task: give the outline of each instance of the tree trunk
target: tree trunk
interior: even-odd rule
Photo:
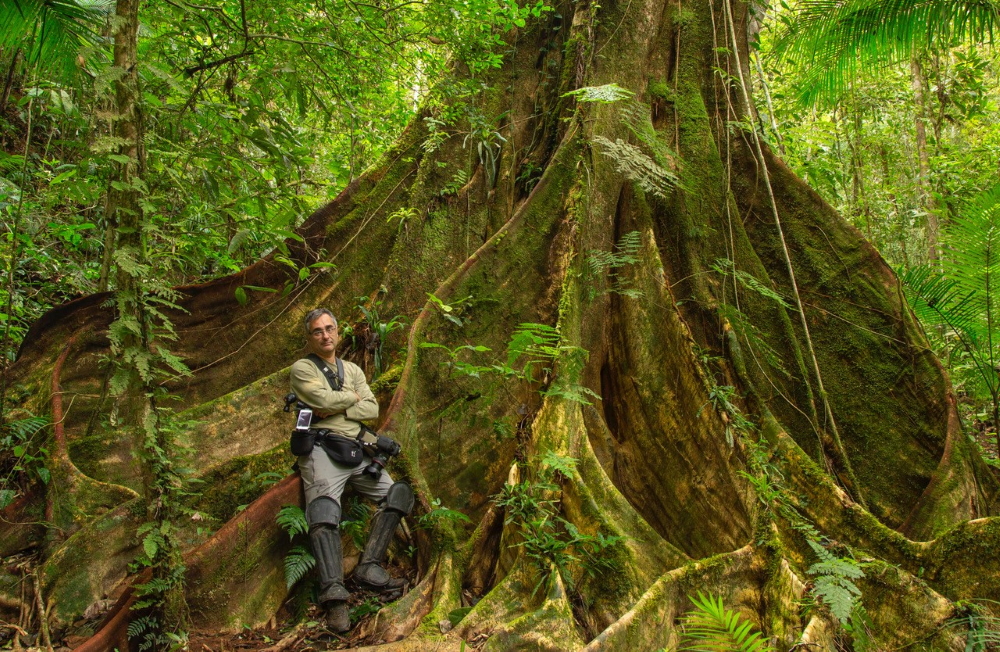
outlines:
[[[1000,533],[993,520],[999,483],[960,431],[953,391],[903,299],[896,278],[877,252],[745,128],[756,123],[739,82],[749,78],[745,6],[715,0],[634,0],[625,4],[562,3],[538,24],[507,35],[508,57],[480,95],[448,111],[483,114],[494,129],[475,143],[463,118],[435,148],[422,113],[380,162],[310,217],[288,245],[299,267],[322,259],[338,267],[305,279],[270,257],[233,276],[185,289],[184,311],[171,314],[179,336],[176,348],[195,373],[171,386],[193,424],[185,434],[203,490],[191,507],[226,524],[187,555],[189,603],[198,628],[232,630],[266,623],[287,597],[280,568],[287,540],[272,521],[279,506],[302,498],[295,476],[266,491],[254,480],[260,472],[288,469],[288,419],[279,409],[290,363],[302,354],[301,317],[316,305],[330,306],[349,323],[355,298],[387,288],[381,314],[404,316],[412,327],[376,387],[384,410],[378,428],[404,445],[392,472],[415,485],[420,515],[430,513],[433,499],[470,517],[472,525],[427,517],[416,532],[418,585],[365,626],[369,640],[399,641],[395,650],[486,641],[486,649],[654,649],[678,643],[680,618],[698,591],[717,594],[785,649],[799,642],[831,650],[850,641],[825,608],[814,608],[806,590],[816,558],[810,540],[873,562],[858,583],[878,647],[902,647],[918,640],[937,650],[956,646],[964,629],[947,625],[959,600],[1000,598]],[[98,294],[54,309],[32,327],[14,370],[27,407],[44,410],[54,360],[64,348],[70,352],[56,379],[76,403],[64,423],[70,454],[82,472],[110,486],[132,476],[134,462],[120,456],[113,428],[85,429],[98,403],[108,312]],[[42,569],[56,622],[69,622],[123,577],[132,542],[128,506],[95,497],[76,532]],[[462,372],[462,365],[501,366],[526,322],[558,328],[556,354],[522,375]],[[544,508],[557,526],[540,533],[526,515]],[[474,603],[460,623],[443,638],[437,624]],[[233,294],[245,284],[290,292],[252,293],[244,306]],[[635,95],[608,102],[614,90],[580,91],[613,83]],[[105,628],[89,649],[109,649],[115,632]],[[30,535],[7,525],[0,541],[24,542]],[[542,533],[568,548],[539,548]],[[109,627],[120,627],[129,612],[118,610]],[[410,210],[404,225],[387,217]],[[520,507],[498,495],[525,497]]]
[[[914,95],[915,127],[919,174],[918,179],[922,202],[925,208],[927,224],[927,243],[929,260],[936,261],[938,257],[937,246],[939,231],[938,209],[930,183],[930,174],[929,157],[926,134],[927,110],[924,89],[924,77],[921,65],[917,58],[913,58],[910,63],[911,71],[911,85]]]

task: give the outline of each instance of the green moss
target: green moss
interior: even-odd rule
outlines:
[[[394,391],[400,380],[404,367],[401,361],[394,364],[369,385],[374,395],[390,395]],[[405,360],[405,354],[399,357]]]
[[[647,91],[651,97],[661,99],[670,102],[674,101],[675,97],[674,89],[664,81],[657,79],[650,79],[647,86]]]
[[[200,478],[200,486],[206,487],[201,494],[194,497],[191,508],[220,522],[226,522],[236,514],[238,507],[248,504],[264,493],[271,483],[290,472],[293,459],[285,443],[261,454],[235,458],[214,468]],[[279,476],[268,475],[277,473]]]

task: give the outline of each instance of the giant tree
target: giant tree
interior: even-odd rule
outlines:
[[[286,247],[234,276],[178,290],[186,296],[171,316],[191,375],[166,383],[179,398],[192,465],[204,484],[191,508],[226,523],[207,540],[192,532],[186,583],[192,619],[201,628],[231,629],[268,622],[286,595],[280,565],[288,544],[273,522],[277,507],[301,500],[296,475],[265,490],[254,480],[260,472],[288,469],[287,421],[278,406],[302,340],[301,316],[318,304],[342,309],[378,294],[381,314],[403,314],[410,324],[403,347],[376,384],[384,407],[380,427],[406,449],[395,469],[418,489],[425,528],[412,531],[418,584],[367,626],[370,638],[422,650],[430,638],[458,648],[463,638],[496,649],[652,649],[677,642],[677,621],[698,591],[717,594],[786,648],[800,641],[833,650],[844,619],[889,648],[919,641],[935,650],[964,645],[964,627],[952,623],[971,600],[998,597],[997,579],[996,477],[961,432],[952,391],[882,257],[760,142],[748,93],[747,6],[726,0],[561,3],[506,38],[505,62],[480,85],[459,64],[384,158],[308,219]],[[2,539],[4,554],[45,541],[41,586],[55,624],[68,622],[123,582],[139,516],[127,497],[139,482],[101,397],[110,313],[101,294],[58,307],[32,326],[10,378],[25,410],[53,412],[55,437],[79,473],[72,484],[36,488],[7,509]],[[89,649],[111,648],[128,618],[126,593]],[[46,504],[70,496],[74,507],[55,528],[37,518]],[[442,505],[471,519],[432,518]],[[812,582],[826,606],[804,598]],[[439,623],[465,615],[446,636]]]

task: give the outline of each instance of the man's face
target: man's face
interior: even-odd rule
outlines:
[[[332,318],[328,315],[323,314],[310,323],[307,346],[311,352],[316,354],[325,359],[333,357],[339,342],[339,334]]]

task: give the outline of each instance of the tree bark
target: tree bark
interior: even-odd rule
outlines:
[[[301,355],[301,317],[316,305],[331,306],[349,323],[355,299],[386,288],[382,314],[404,316],[411,328],[377,385],[383,410],[379,429],[404,445],[391,473],[412,483],[419,496],[417,516],[431,513],[434,500],[469,517],[471,524],[425,517],[411,566],[420,580],[409,593],[362,627],[371,640],[398,641],[397,650],[485,641],[486,649],[654,649],[678,643],[678,621],[698,591],[717,594],[781,646],[848,644],[848,636],[808,592],[813,540],[874,562],[858,585],[879,647],[903,647],[918,640],[939,650],[956,644],[961,628],[949,625],[957,600],[1000,598],[1000,540],[993,520],[999,483],[960,432],[953,391],[901,296],[896,278],[876,251],[744,127],[756,121],[739,79],[748,79],[747,6],[722,0],[634,0],[625,4],[562,3],[535,25],[509,33],[505,64],[486,79],[488,89],[468,102],[503,138],[471,143],[467,118],[447,126],[447,139],[433,147],[424,117],[471,114],[469,107],[442,93],[446,108],[423,111],[384,158],[308,219],[288,246],[298,266],[331,261],[338,269],[303,280],[271,256],[224,280],[184,288],[183,312],[171,313],[179,338],[176,348],[195,373],[170,385],[194,425],[185,434],[204,491],[191,508],[226,524],[187,555],[189,600],[198,628],[224,630],[267,623],[287,597],[280,568],[287,540],[272,520],[277,507],[299,496],[294,476],[266,491],[251,479],[261,472],[288,469],[287,419],[279,410],[290,362]],[[55,309],[33,326],[13,371],[25,389],[46,375],[71,333],[79,334],[60,377],[64,393],[77,399],[65,422],[70,452],[81,471],[111,486],[130,476],[135,463],[118,455],[113,432],[84,430],[94,410],[109,317],[99,294]],[[57,620],[68,622],[121,577],[129,544],[127,507],[100,512],[97,501],[44,573]],[[521,376],[489,373],[524,336],[522,324],[544,324],[558,329],[557,353]],[[547,513],[551,538],[567,548],[543,553],[530,517],[496,496],[515,494]],[[586,89],[614,83],[634,94],[611,102],[588,102]],[[104,562],[73,566],[64,560],[86,558],[103,531]],[[475,604],[443,641],[437,623]],[[244,285],[275,288],[240,304],[233,291]],[[24,405],[43,409],[46,394],[27,392]],[[405,229],[387,217],[408,210]],[[455,361],[481,368],[469,375]],[[469,182],[455,190],[459,171]]]

